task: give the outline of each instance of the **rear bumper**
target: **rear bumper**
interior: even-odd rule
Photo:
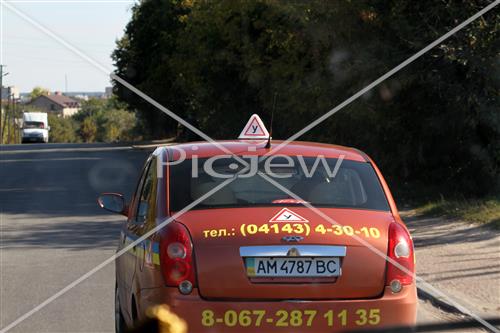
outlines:
[[[41,143],[49,141],[48,140],[48,139],[44,137],[22,137],[22,143],[35,142],[41,142]]]
[[[261,333],[272,332],[340,332],[397,326],[414,326],[416,321],[417,297],[415,285],[405,286],[399,294],[393,294],[387,286],[382,297],[375,299],[352,300],[316,301],[268,301],[206,300],[201,298],[196,288],[189,296],[181,295],[176,288],[162,288],[142,290],[139,298],[140,313],[144,313],[148,307],[158,304],[167,304],[171,310],[187,322],[190,333],[203,332],[257,332]]]

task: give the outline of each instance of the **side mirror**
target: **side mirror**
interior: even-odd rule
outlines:
[[[114,193],[102,193],[98,198],[97,202],[100,207],[111,212],[121,214],[127,216],[127,207],[124,198],[122,194]]]
[[[48,125],[47,130],[50,131],[51,129],[50,125],[49,127]]]

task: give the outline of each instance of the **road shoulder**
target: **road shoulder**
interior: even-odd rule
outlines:
[[[417,275],[433,286],[452,298],[457,302],[482,317],[500,317],[500,231],[488,227],[451,219],[422,217],[416,215],[414,211],[405,211],[402,215],[413,236],[416,250],[417,270]],[[419,297],[426,299],[443,310],[449,312],[453,312],[457,310],[449,300],[442,298],[436,298],[420,290]]]

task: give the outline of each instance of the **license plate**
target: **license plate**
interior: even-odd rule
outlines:
[[[340,259],[337,257],[304,258],[300,257],[278,257],[274,258],[264,257],[257,257],[253,258],[245,258],[245,262],[247,274],[250,277],[335,277],[340,276]]]

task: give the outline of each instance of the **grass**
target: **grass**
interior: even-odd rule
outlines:
[[[482,224],[487,224],[497,229],[500,229],[500,197],[494,197],[496,198],[478,199],[472,199],[448,200],[444,199],[437,201],[430,202],[417,208],[416,210],[418,214],[429,216],[444,216],[454,218],[458,218],[465,221]]]

